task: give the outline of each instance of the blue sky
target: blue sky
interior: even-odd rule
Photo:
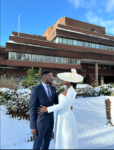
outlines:
[[[53,26],[58,19],[65,16],[71,18],[82,21],[106,27],[106,32],[114,34],[114,0],[1,0],[1,45],[4,46],[6,45],[6,41],[10,40],[9,39],[9,35],[11,35],[13,30],[14,31],[18,32],[18,17],[20,13],[20,32],[25,33],[31,34],[44,35],[43,34],[49,26]]]

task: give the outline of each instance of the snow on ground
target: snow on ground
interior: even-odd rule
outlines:
[[[74,106],[73,112],[74,112],[77,123],[77,127],[78,137],[80,148],[85,148],[89,149],[105,147],[105,146],[114,145],[114,127],[106,125],[107,121],[106,117],[105,100],[108,97],[101,96],[99,97],[81,98],[75,100],[74,104],[73,108]],[[110,99],[114,101],[114,97],[110,97]]]
[[[79,97],[74,101],[73,106],[73,112],[75,116],[77,124],[76,128],[77,128],[79,147],[79,149],[114,149],[114,126],[106,125],[107,121],[106,116],[105,104],[105,100],[108,96],[101,96],[99,97],[93,97],[85,98]],[[12,119],[10,115],[6,115],[6,108],[2,105],[0,111],[1,115],[1,130],[1,149],[32,149],[33,143],[34,142],[27,142],[31,135],[32,135],[31,132],[30,128],[29,121],[25,120],[18,120],[18,118],[13,118]],[[53,139],[50,144],[50,149],[54,149],[55,145]],[[114,97],[108,97],[113,101],[114,101]],[[56,113],[53,115],[56,116]]]

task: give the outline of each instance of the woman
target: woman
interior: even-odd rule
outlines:
[[[74,88],[76,87],[76,83],[81,82],[83,81],[83,77],[77,73],[75,69],[71,69],[71,73],[61,73],[57,74],[58,78],[61,78],[59,79],[63,80],[63,84],[67,86],[66,90],[59,95],[59,104],[57,105],[52,106],[48,107],[43,106],[38,110],[40,114],[45,113],[43,112],[47,112],[49,113],[57,110],[57,115],[55,127],[55,134],[54,138],[55,144],[55,149],[74,149],[78,148],[78,143],[77,134],[76,123],[74,115],[70,108],[72,104],[75,99],[76,95],[76,92]]]

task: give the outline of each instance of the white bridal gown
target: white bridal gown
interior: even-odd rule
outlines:
[[[57,115],[55,127],[54,137],[55,145],[55,149],[74,149],[78,148],[78,143],[77,134],[76,123],[74,115],[70,108],[74,100],[75,100],[76,92],[72,86],[68,89],[67,95],[65,96],[62,94],[59,95],[59,103],[60,104],[56,105],[46,108],[48,109],[48,113],[52,112],[57,110]]]

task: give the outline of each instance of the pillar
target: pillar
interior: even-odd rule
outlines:
[[[96,62],[95,65],[95,78],[97,85],[98,83],[98,62]]]

